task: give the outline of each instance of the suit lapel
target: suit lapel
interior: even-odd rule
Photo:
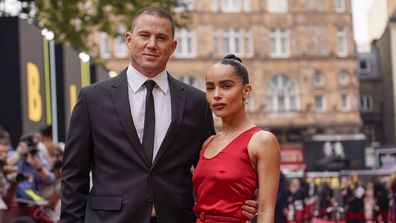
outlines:
[[[175,136],[175,134],[180,125],[183,115],[184,108],[185,102],[185,98],[184,87],[168,73],[168,77],[169,85],[171,100],[171,123],[163,140],[161,144],[158,152],[154,160],[152,167],[154,167],[160,160],[164,153],[168,147],[169,143],[172,141]]]
[[[150,164],[144,150],[144,149],[138,137],[135,126],[134,126],[132,117],[130,109],[130,106],[128,94],[128,84],[126,74],[126,70],[123,70],[119,76],[115,78],[115,82],[112,84],[111,95],[114,106],[121,124],[125,131],[129,141],[133,146],[137,153],[149,168]]]

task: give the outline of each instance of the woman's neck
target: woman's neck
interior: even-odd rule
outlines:
[[[247,113],[244,113],[240,115],[235,115],[231,117],[223,117],[222,120],[222,133],[225,134],[231,134],[233,133],[242,131],[248,128],[248,127],[252,127],[254,125],[248,118],[246,114]]]

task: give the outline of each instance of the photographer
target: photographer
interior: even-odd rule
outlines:
[[[17,163],[18,172],[17,181],[19,182],[17,192],[17,198],[37,200],[34,198],[40,195],[35,193],[40,190],[42,186],[54,184],[55,180],[54,174],[50,172],[48,167],[48,163],[43,162],[39,155],[39,151],[37,147],[38,142],[34,134],[26,134],[21,137],[19,142],[18,149],[18,153],[19,159]]]
[[[50,161],[52,173],[53,171],[58,179],[59,178],[61,177],[61,170],[63,162],[63,151],[61,149],[57,148],[58,149],[55,149],[51,155],[51,159]]]
[[[52,127],[51,125],[48,125],[41,127],[36,136],[39,142],[38,147],[42,153],[46,155],[42,156],[49,160],[50,168],[50,170],[55,173],[57,177],[59,176],[60,178],[60,170],[62,166],[63,157],[64,143],[60,142],[54,142],[52,136]]]

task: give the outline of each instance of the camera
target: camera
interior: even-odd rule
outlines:
[[[53,151],[52,156],[55,160],[54,165],[54,169],[58,170],[62,168],[63,152],[60,148],[57,148]]]
[[[25,142],[27,145],[29,154],[33,156],[37,155],[38,151],[39,151],[37,147],[38,143],[38,141],[34,134],[33,133],[29,133],[22,136],[19,141],[21,142]]]
[[[2,159],[0,159],[0,171],[4,169],[2,168],[6,165],[6,161]]]
[[[23,173],[18,172],[15,179],[16,179],[16,182],[19,183],[25,181],[29,179],[29,176]]]

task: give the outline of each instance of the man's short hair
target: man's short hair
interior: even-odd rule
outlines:
[[[133,18],[131,28],[132,33],[138,19],[141,15],[149,15],[165,19],[169,21],[171,25],[172,33],[172,38],[174,38],[175,34],[175,21],[173,17],[169,12],[162,8],[158,7],[148,7],[139,11]]]
[[[44,126],[39,129],[39,133],[44,136],[51,138],[52,138],[52,125],[46,125]]]

